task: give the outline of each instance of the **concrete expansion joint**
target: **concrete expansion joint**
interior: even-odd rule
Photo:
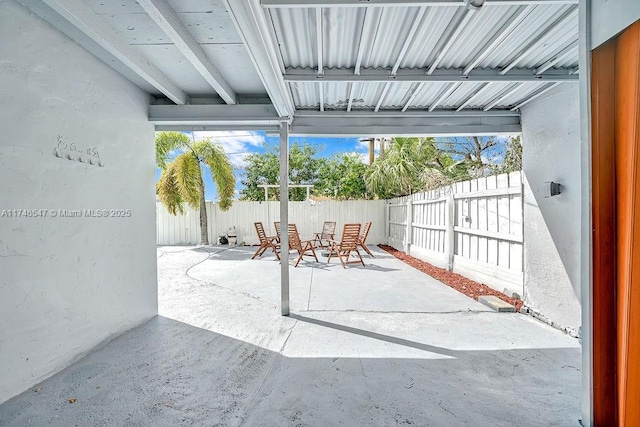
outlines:
[[[212,253],[207,250],[208,256],[203,259],[187,268],[185,272],[185,275],[190,278],[194,280],[201,281],[189,275],[189,271],[193,268],[206,261],[210,259],[211,255],[217,253],[227,250],[228,249],[223,249],[223,250],[213,253]]]
[[[571,337],[581,339],[580,331],[570,327],[561,325],[551,320],[542,314],[539,310],[523,305],[519,313],[530,316],[537,320],[565,333]]]
[[[197,282],[213,286],[217,288],[227,290],[250,298],[257,301],[265,304],[271,307],[277,307],[277,305],[273,304],[258,297],[250,294],[246,292],[222,286],[215,283],[199,279],[190,275],[189,276],[189,271],[193,268],[206,261],[210,259],[211,255],[214,255],[228,250],[230,249],[227,248],[214,252],[207,251],[208,254],[207,257],[199,261],[187,268],[185,272],[185,276]],[[183,251],[178,251],[178,253]]]

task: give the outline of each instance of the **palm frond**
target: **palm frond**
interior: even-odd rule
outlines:
[[[175,164],[171,163],[162,173],[157,184],[157,194],[160,201],[172,215],[184,214],[183,199],[176,180],[176,176],[174,172]]]
[[[200,202],[200,185],[202,185],[202,179],[199,161],[191,151],[180,155],[171,163],[171,169],[180,194],[185,202],[195,209],[199,208]]]
[[[188,136],[180,132],[158,132],[155,137],[156,159],[156,163],[159,168],[163,170],[167,168],[167,157],[170,152],[176,149],[186,147],[189,145],[189,140]]]
[[[193,147],[195,152],[199,155],[204,163],[208,165],[211,171],[212,178],[217,188],[220,199],[220,209],[224,211],[228,210],[232,205],[235,189],[235,175],[230,161],[223,149],[220,145],[206,140],[198,143]]]

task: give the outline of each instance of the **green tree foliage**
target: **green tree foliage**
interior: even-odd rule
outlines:
[[[464,164],[455,161],[450,155],[439,150],[433,138],[393,138],[391,145],[385,151],[384,159],[376,159],[365,175],[365,180],[368,191],[380,198],[386,198],[410,194],[414,192],[436,188],[467,177],[468,173]]]
[[[171,214],[175,215],[184,213],[184,203],[200,211],[201,237],[201,244],[208,244],[208,229],[205,200],[204,183],[201,168],[205,165],[210,168],[213,181],[217,188],[220,198],[220,206],[221,210],[227,210],[231,207],[235,188],[235,178],[232,165],[221,146],[208,140],[193,142],[185,134],[178,132],[159,132],[155,138],[156,150],[156,164],[162,171],[156,189],[159,200],[163,203]],[[170,163],[168,160],[172,152],[177,150],[181,152]]]
[[[343,153],[345,154],[335,155],[326,161],[319,171],[319,180],[317,186],[318,193],[331,198],[343,200],[364,199],[370,199],[364,178],[368,168],[361,160],[361,157],[355,153]]]
[[[393,139],[385,151],[384,158],[377,158],[372,166],[363,164],[358,154],[340,154],[328,159],[317,158],[318,148],[294,143],[290,149],[290,184],[313,184],[312,194],[325,196],[336,199],[355,199],[388,198],[442,187],[457,182],[494,173],[501,173],[520,169],[522,149],[519,138],[514,138],[507,144],[501,139],[493,137],[474,137],[437,140],[430,138],[411,138],[399,137]],[[264,189],[258,187],[259,184],[279,184],[279,159],[277,147],[264,154],[253,154],[247,157],[248,164],[245,171],[245,179],[241,182],[247,187],[242,192],[242,200],[264,201]],[[290,200],[305,200],[306,189],[291,189]],[[279,200],[279,190],[275,188],[269,190],[269,200]]]
[[[289,155],[289,179],[291,184],[307,184],[316,185],[319,175],[319,170],[326,159],[317,157],[317,153],[323,148],[321,147],[305,144],[299,145],[296,141],[290,146]],[[306,200],[306,188],[292,188],[289,194],[290,200],[297,201],[302,201]]]
[[[518,136],[509,138],[505,155],[503,161],[494,168],[494,173],[508,173],[522,170],[522,159],[523,149],[520,136]]]
[[[261,154],[257,153],[251,154],[245,158],[247,165],[245,169],[244,178],[241,182],[246,188],[241,191],[241,200],[264,201],[264,189],[257,186],[263,184],[279,184],[279,147],[273,147],[266,153]],[[316,157],[320,148],[315,146],[294,142],[289,149],[289,184],[305,184],[316,185],[319,175],[319,171],[326,159]],[[306,188],[291,188],[289,195],[291,201],[302,201],[306,199]],[[279,188],[271,188],[268,193],[270,200],[279,200]]]

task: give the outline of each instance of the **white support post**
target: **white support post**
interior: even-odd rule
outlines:
[[[405,242],[404,247],[406,255],[410,255],[410,252],[412,240],[412,229],[413,215],[412,208],[413,204],[412,202],[413,196],[410,194],[408,200],[406,204],[407,208],[407,213],[405,235]]]
[[[281,227],[280,234],[281,276],[281,314],[287,317],[290,313],[289,282],[289,261],[288,257],[289,251],[288,226],[289,225],[288,216],[288,203],[289,199],[288,176],[288,160],[289,148],[288,144],[289,136],[289,124],[283,121],[280,125],[280,221]]]
[[[446,202],[446,209],[447,215],[446,220],[445,249],[445,253],[447,268],[450,271],[454,270],[453,269],[455,241],[455,233],[454,229],[455,223],[455,202],[454,198],[453,193],[448,195]]]
[[[310,188],[308,185],[306,188],[306,201],[309,201],[310,199]]]
[[[268,188],[266,185],[264,188],[265,198],[265,202],[268,201]]]
[[[592,2],[586,1],[579,3],[579,58],[580,80],[580,108],[581,142],[580,146],[581,154],[581,213],[580,222],[581,226],[580,255],[580,281],[582,324],[581,328],[582,362],[582,425],[587,426],[594,425],[594,383],[593,379],[594,359],[593,330],[594,330],[593,277],[592,224],[592,200],[591,196],[592,180],[591,168],[592,162],[592,136],[591,115],[592,111],[591,98],[591,79],[592,71],[591,66]]]

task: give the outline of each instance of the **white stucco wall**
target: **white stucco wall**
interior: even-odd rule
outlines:
[[[580,258],[581,178],[579,89],[577,84],[563,84],[522,108],[524,191],[524,215],[525,303],[559,326],[572,328],[577,331],[581,323],[580,314]],[[548,198],[544,198],[544,187],[547,180],[562,184],[562,194]]]
[[[0,232],[0,403],[66,366],[105,340],[157,315],[154,170],[154,130],[147,120],[148,96],[54,28],[30,13],[14,0],[0,1]],[[52,209],[129,209],[132,216],[124,218],[53,218]],[[53,154],[59,139],[65,144],[75,143],[75,149],[83,151],[96,148],[104,167],[58,158]],[[40,209],[48,211],[46,218],[8,217],[10,209]]]
[[[640,0],[591,0],[591,48],[593,49],[610,39],[635,22],[640,19]]]

